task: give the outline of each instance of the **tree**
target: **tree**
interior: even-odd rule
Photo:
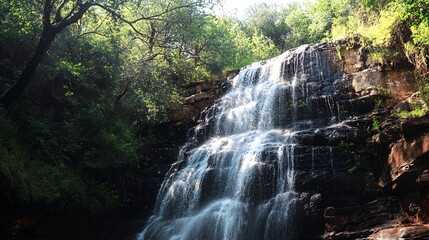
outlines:
[[[124,0],[64,0],[58,1],[44,0],[42,11],[42,31],[39,38],[38,43],[33,55],[27,63],[17,80],[13,85],[0,96],[0,103],[6,107],[10,106],[24,91],[28,85],[43,57],[47,52],[59,33],[69,26],[74,24],[80,20],[92,7],[98,7],[109,13],[113,17],[127,24],[137,33],[141,34],[135,26],[138,22],[157,19],[168,13],[176,10],[193,6],[200,2],[195,2],[179,1],[172,5],[167,4],[165,8],[157,12],[146,15],[143,14],[132,20],[124,18],[121,14],[121,7],[128,1]],[[137,1],[138,5],[143,4],[142,1]]]
[[[331,29],[333,13],[331,2],[340,0],[320,0],[313,3],[301,3],[295,2],[283,5],[269,4],[263,3],[254,5],[245,11],[247,17],[243,21],[244,28],[248,36],[257,35],[261,35],[272,41],[279,50],[282,51],[304,44],[309,44],[317,42],[323,39]]]
[[[261,34],[272,40],[277,47],[282,51],[286,50],[285,47],[285,40],[288,34],[289,34],[289,30],[285,24],[283,18],[286,14],[283,7],[274,4],[260,3],[252,6],[246,10],[246,15],[247,17],[244,21],[246,27],[248,32],[252,33]]]
[[[285,10],[287,13],[283,19],[285,24],[289,30],[289,33],[285,39],[285,46],[288,48],[293,48],[303,44],[308,44],[316,42],[322,38],[320,36],[314,33],[313,29],[310,29],[311,22],[311,18],[309,17],[308,13],[305,8],[301,5],[297,3],[291,3]]]

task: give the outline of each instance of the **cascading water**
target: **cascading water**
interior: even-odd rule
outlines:
[[[326,79],[326,76],[335,76],[328,62],[315,48],[305,45],[266,62],[254,64],[242,70],[233,80],[231,90],[202,115],[200,122],[187,144],[183,147],[177,161],[169,171],[160,189],[154,214],[143,231],[137,238],[151,240],[220,240],[259,240],[294,239],[294,225],[293,218],[297,196],[295,189],[295,155],[298,145],[296,134],[312,129],[336,123],[338,111],[331,96],[335,90],[332,86],[334,80],[339,78]],[[310,147],[312,154],[309,161],[314,170],[314,148]]]

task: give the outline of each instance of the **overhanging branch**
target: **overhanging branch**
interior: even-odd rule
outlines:
[[[62,19],[61,12],[64,7],[69,0],[62,0],[59,6],[56,11],[55,18],[55,22],[60,22]]]
[[[144,16],[137,18],[133,20],[128,20],[122,17],[120,14],[104,5],[99,3],[93,3],[94,6],[97,6],[107,11],[122,21],[128,24],[134,24],[140,21],[147,20],[155,20],[159,17],[171,12],[184,8],[195,6],[196,6],[197,2],[193,2],[191,3],[177,6],[170,8],[167,7],[167,9],[163,11],[150,16]]]

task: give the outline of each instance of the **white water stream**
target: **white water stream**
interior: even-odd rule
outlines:
[[[294,190],[295,176],[295,148],[297,144],[293,138],[296,133],[314,125],[312,120],[314,113],[312,97],[316,96],[325,100],[326,115],[333,120],[337,110],[333,99],[321,90],[320,84],[327,73],[319,54],[308,46],[303,46],[266,62],[254,64],[242,70],[233,80],[231,90],[217,102],[196,128],[196,132],[205,131],[203,141],[193,138],[183,147],[176,163],[168,173],[160,190],[155,211],[144,230],[136,239],[141,240],[258,240],[293,239],[293,222],[291,217],[294,213],[294,203],[297,196]],[[311,165],[314,169],[314,158]]]

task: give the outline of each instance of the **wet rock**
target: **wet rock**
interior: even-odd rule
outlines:
[[[419,137],[408,139],[402,139],[395,144],[392,148],[388,160],[388,167],[390,170],[390,178],[392,182],[392,188],[398,191],[409,191],[409,188],[424,188],[429,186],[429,182],[424,181],[426,173],[429,169],[429,132]]]
[[[301,192],[296,199],[294,216],[294,220],[296,224],[294,224],[294,230],[297,234],[295,239],[320,239],[320,230],[323,229],[324,222],[323,217],[323,212],[321,211],[323,204],[322,194],[316,193]]]
[[[419,225],[403,226],[392,228],[383,229],[373,234],[368,237],[368,240],[386,240],[409,239],[429,239],[429,225],[427,224],[425,225]]]
[[[379,70],[375,69],[366,69],[362,71],[355,73],[352,74],[352,85],[354,89],[355,92],[362,96],[366,95],[370,95],[370,90],[371,90],[377,86],[381,87],[380,88],[384,87],[385,81],[383,81],[382,74]]]
[[[387,225],[394,226],[398,224],[398,219],[401,219],[400,205],[397,200],[391,198],[389,199],[378,199],[363,205],[340,208],[330,207],[326,208],[324,215],[326,222],[325,231],[326,229],[325,239],[342,239],[340,238],[335,238],[335,235],[340,232],[358,232],[366,230],[370,231],[380,225],[386,226]]]
[[[425,236],[421,227],[413,229],[406,225],[429,221],[429,143],[429,118],[397,120],[392,113],[413,109],[408,99],[417,91],[409,64],[399,62],[392,67],[369,58],[370,49],[364,47],[358,35],[341,41],[302,46],[308,51],[297,51],[296,55],[286,58],[282,66],[283,88],[278,90],[279,96],[275,99],[276,113],[272,120],[274,128],[292,130],[293,151],[287,152],[293,156],[295,184],[293,191],[286,194],[293,195],[294,210],[290,217],[293,230],[292,239],[361,239],[379,239],[384,236]],[[225,106],[215,100],[230,86],[229,80],[215,83],[193,83],[189,88],[189,97],[185,98],[181,106],[171,108],[170,121],[197,121],[200,125],[196,128],[190,146],[197,147],[213,136],[215,122],[222,135],[229,133],[227,115],[219,115]],[[244,181],[247,187],[243,192],[241,202],[254,206],[274,207],[278,194],[277,176],[290,165],[286,157],[279,154],[278,147],[269,147],[259,152],[251,166],[252,172]],[[208,168],[203,178],[200,202],[204,207],[223,196],[224,186],[228,180],[228,166],[220,166],[217,160],[221,153],[213,153],[208,160]],[[245,86],[256,83],[256,78],[264,73],[259,69],[243,79]],[[252,119],[246,119],[249,129],[259,129]],[[222,159],[232,159],[233,152],[228,152]],[[261,235],[263,226],[258,226],[256,232]],[[404,61],[399,58],[388,61]],[[262,107],[256,104],[251,108]],[[275,239],[283,239],[276,235]]]
[[[429,130],[429,118],[425,117],[420,117],[422,118],[417,118],[411,119],[402,123],[402,132],[404,136],[408,138],[413,136],[418,135],[425,132]]]
[[[217,99],[229,89],[231,85],[228,80],[210,80],[212,81],[197,82],[191,83],[182,87],[189,95],[183,99],[181,105],[175,104],[169,106],[168,110],[168,117],[169,121],[174,122],[191,122],[195,123],[199,118],[200,113],[205,109],[213,104],[215,101]],[[227,78],[227,75],[229,78],[235,75],[237,70],[233,70],[224,76],[220,76]]]
[[[195,100],[195,95],[190,95],[192,96],[187,97],[183,100],[183,104],[190,104],[195,103],[196,99]]]

